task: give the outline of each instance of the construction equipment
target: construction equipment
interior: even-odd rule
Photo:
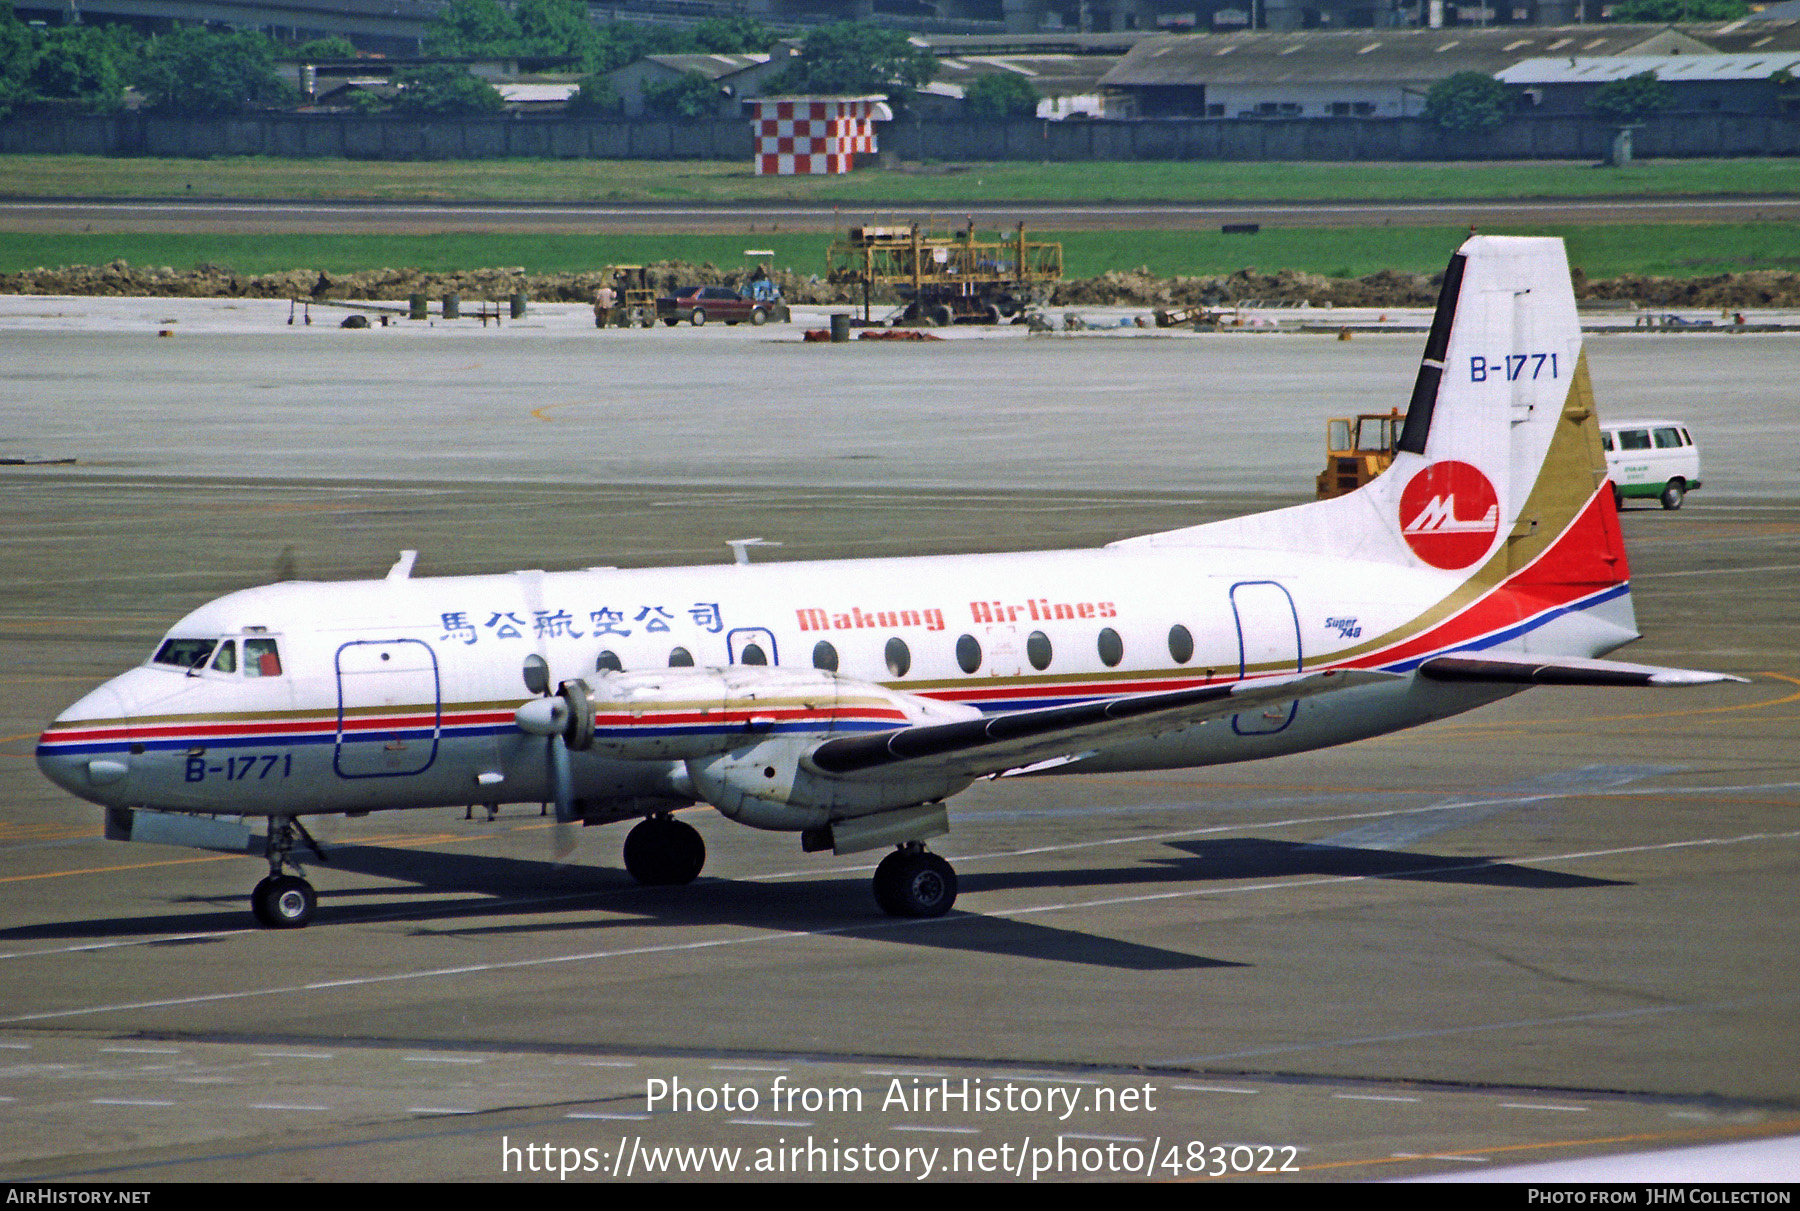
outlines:
[[[615,294],[613,305],[607,314],[605,326],[624,328],[636,327],[647,328],[653,327],[656,319],[656,291],[647,267],[640,265],[611,265],[605,269]]]
[[[1333,418],[1327,421],[1327,466],[1316,478],[1317,499],[1328,499],[1356,490],[1375,478],[1391,464],[1406,415],[1396,409],[1386,414],[1361,414],[1352,418]]]
[[[1153,319],[1158,328],[1184,327],[1191,326],[1198,328],[1218,328],[1234,318],[1241,324],[1241,318],[1234,309],[1197,304],[1190,306],[1153,310]]]
[[[828,283],[861,289],[864,322],[871,322],[871,298],[877,287],[890,289],[906,303],[900,324],[999,323],[1008,319],[1019,323],[1027,306],[1042,305],[1062,276],[1062,245],[1057,243],[1027,241],[1022,222],[1011,239],[978,242],[972,222],[960,232],[942,236],[930,235],[917,224],[906,227],[851,227],[846,240],[833,243],[828,250]]]

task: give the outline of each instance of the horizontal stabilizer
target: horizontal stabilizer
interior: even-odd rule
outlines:
[[[1567,657],[1546,658],[1500,654],[1484,654],[1480,656],[1445,655],[1431,658],[1419,665],[1419,672],[1432,680],[1497,684],[1586,686],[1674,686],[1729,682],[1747,682],[1745,678],[1719,673],[1604,660]]]
[[[1113,743],[1143,738],[1180,727],[1265,706],[1393,678],[1395,674],[1358,670],[1337,669],[1279,677],[1253,679],[1180,690],[1121,697],[867,735],[827,740],[809,755],[810,764],[828,774],[846,776],[907,762],[975,775],[992,773]]]

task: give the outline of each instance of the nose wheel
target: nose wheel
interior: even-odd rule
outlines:
[[[251,895],[251,910],[257,921],[266,928],[279,929],[301,928],[310,921],[316,909],[317,897],[315,890],[306,880],[293,875],[271,875],[257,884]]]
[[[297,840],[302,840],[322,862],[328,860],[319,845],[294,817],[271,817],[266,849],[270,873],[252,889],[250,900],[252,914],[259,924],[269,929],[297,929],[307,925],[317,909],[317,892],[306,879],[283,871],[291,860],[289,855]]]
[[[889,855],[877,866],[873,882],[873,893],[878,905],[889,915],[911,917],[935,917],[945,915],[954,904],[958,890],[957,878],[951,865],[940,856],[925,851],[920,843],[912,842]]]

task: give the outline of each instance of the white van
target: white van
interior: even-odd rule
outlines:
[[[1665,509],[1679,509],[1687,492],[1701,487],[1699,451],[1684,423],[1660,418],[1603,422],[1602,439],[1609,475],[1618,502],[1626,498],[1657,498]]]

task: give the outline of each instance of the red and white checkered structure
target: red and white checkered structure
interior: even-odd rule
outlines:
[[[756,175],[803,175],[848,173],[856,155],[876,152],[875,122],[892,120],[892,112],[882,95],[861,96],[780,96],[759,98],[749,102],[754,108],[753,131],[756,141]]]

